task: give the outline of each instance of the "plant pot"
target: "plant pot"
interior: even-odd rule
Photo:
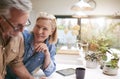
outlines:
[[[103,68],[105,64],[105,60],[100,60],[100,69],[104,69]]]
[[[92,60],[86,60],[86,67],[89,68],[96,68],[98,66],[98,62],[96,60],[90,61]]]
[[[103,73],[107,75],[112,76],[117,75],[118,71],[118,68],[113,68],[106,66],[104,66],[103,69]]]

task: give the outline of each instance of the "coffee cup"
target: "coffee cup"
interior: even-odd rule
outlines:
[[[75,71],[76,75],[76,79],[84,79],[85,75],[85,70],[87,69],[79,67],[78,68],[77,67]]]

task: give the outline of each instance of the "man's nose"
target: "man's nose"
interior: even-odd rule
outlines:
[[[25,27],[26,26],[21,26],[23,27],[19,28],[19,32],[23,32]]]
[[[24,31],[24,27],[20,29],[20,32],[23,32]]]

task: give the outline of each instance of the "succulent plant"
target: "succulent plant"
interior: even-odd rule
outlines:
[[[95,61],[99,61],[103,58],[101,58],[101,54],[98,52],[89,51],[89,52],[85,57],[86,60]]]
[[[106,61],[106,66],[109,67],[114,68],[118,68],[119,66],[118,67],[119,58],[117,54],[115,53],[111,53],[113,58],[111,58],[111,60],[107,62]]]

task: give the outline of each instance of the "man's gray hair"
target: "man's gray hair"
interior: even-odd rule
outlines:
[[[8,15],[11,8],[15,8],[24,12],[28,12],[29,13],[30,12],[32,8],[32,4],[30,0],[0,0],[0,15]]]

